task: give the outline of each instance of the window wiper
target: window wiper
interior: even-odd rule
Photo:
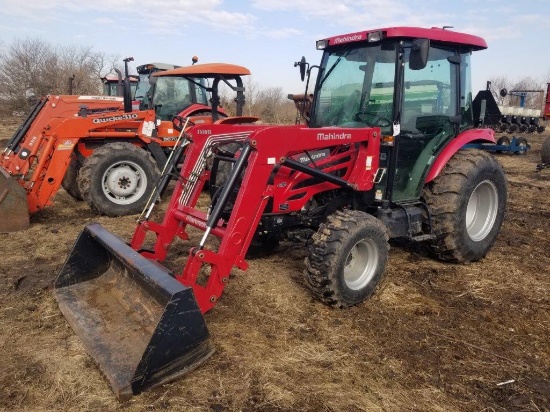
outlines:
[[[351,50],[352,49],[348,49],[343,55],[338,57],[338,58],[329,69],[323,77],[319,83],[318,88],[318,89],[322,86],[324,82],[328,77],[334,69],[340,62],[343,59],[341,58],[347,57]]]

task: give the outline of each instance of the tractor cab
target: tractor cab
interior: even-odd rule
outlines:
[[[101,82],[103,83],[103,96],[123,96],[123,89],[122,80],[121,76],[115,74],[109,73],[101,78]],[[130,94],[133,100],[137,88],[138,82],[138,77],[134,75],[130,75],[128,79],[130,83]]]
[[[137,67],[136,70],[138,74],[138,83],[137,88],[134,95],[135,100],[139,102],[140,106],[140,110],[144,110],[149,108],[149,104],[150,96],[149,92],[151,87],[150,80],[152,74],[161,71],[170,70],[181,66],[171,64],[161,63],[147,63],[149,64],[144,64]]]
[[[470,55],[472,51],[487,48],[485,41],[478,37],[437,28],[428,29],[403,27],[395,27],[365,32],[360,32],[328,38],[317,42],[317,49],[323,52],[314,91],[314,98],[308,123],[311,128],[330,127],[379,128],[382,134],[381,165],[386,172],[380,179],[376,193],[377,200],[387,200],[391,202],[403,202],[419,198],[428,173],[434,160],[445,146],[462,131],[473,127]],[[307,64],[303,58],[298,64],[304,75]]]
[[[235,113],[241,123],[243,119],[242,114],[245,101],[242,76],[250,75],[250,71],[244,67],[231,64],[219,63],[210,64],[198,64],[155,73],[151,78],[152,87],[151,92],[151,105],[156,111],[158,117],[162,120],[171,120],[174,113],[179,113],[186,109],[198,104],[206,105],[210,102],[211,109],[207,112],[203,110],[186,110],[186,112],[191,114],[195,123],[215,122],[228,116],[221,107],[221,100],[219,90],[220,84],[224,84],[236,93],[236,108]],[[252,121],[259,120],[255,117]]]
[[[123,84],[122,75],[110,73],[100,78],[103,84],[103,95],[108,96],[123,96]],[[137,88],[139,79],[134,75],[130,75],[128,79],[130,84],[130,90],[131,98],[133,99]]]
[[[151,87],[149,94],[148,108],[156,111],[158,117],[162,120],[171,120],[173,116],[195,104],[208,106],[208,97],[204,87],[205,83],[204,79],[196,78],[190,78],[190,79],[175,75],[169,75],[163,76],[162,73],[171,72],[176,69],[165,71],[157,71],[149,80]]]

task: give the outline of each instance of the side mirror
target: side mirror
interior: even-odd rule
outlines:
[[[306,72],[306,69],[307,63],[304,55],[299,62],[295,62],[294,65],[294,67],[299,66],[301,80],[304,81]]]
[[[500,96],[502,97],[506,97],[508,93],[507,89],[505,88],[504,88],[500,90]]]
[[[412,70],[420,70],[426,67],[428,60],[429,51],[430,47],[430,39],[416,39],[412,41],[412,46],[409,59],[409,68]]]

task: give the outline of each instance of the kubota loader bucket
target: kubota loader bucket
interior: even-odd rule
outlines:
[[[0,166],[0,233],[13,232],[26,229],[30,226],[29,216],[27,194],[25,189]]]
[[[208,331],[192,290],[174,279],[165,268],[143,257],[119,238],[98,224],[90,224],[82,231],[54,284],[54,293],[62,312],[90,355],[96,360],[120,400],[125,400],[149,387],[172,380],[188,372],[196,367],[213,353]]]

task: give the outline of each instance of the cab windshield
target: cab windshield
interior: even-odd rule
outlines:
[[[380,127],[384,133],[390,133],[393,117],[393,106],[396,53],[395,48],[395,43],[357,44],[352,43],[341,47],[325,51],[322,61],[315,92],[319,97],[316,102],[310,123],[312,127],[340,126],[345,127]]]
[[[103,94],[106,96],[119,96],[119,87],[118,82],[108,81],[104,83],[103,88]],[[131,97],[133,100],[136,90],[137,86],[137,82],[133,81],[130,84]]]
[[[135,99],[141,101],[147,98],[147,92],[149,91],[150,87],[149,79],[150,73],[142,73],[140,74],[139,75],[139,79],[135,93]]]
[[[196,84],[186,78],[180,77],[164,76],[159,76],[156,80],[153,98],[153,106],[156,110],[158,116],[163,120],[171,120],[173,116],[177,114],[194,103],[208,105],[208,100],[206,91],[204,87],[198,86],[204,84],[204,79],[193,79]]]

